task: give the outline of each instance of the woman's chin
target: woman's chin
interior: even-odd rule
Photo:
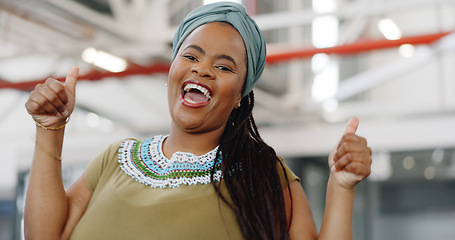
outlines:
[[[203,120],[200,116],[201,115],[192,114],[187,112],[181,111],[177,111],[179,112],[174,112],[172,119],[173,119],[174,125],[181,129],[185,131],[194,131],[202,127],[204,121]]]

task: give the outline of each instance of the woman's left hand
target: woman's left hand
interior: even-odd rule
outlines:
[[[359,120],[356,118],[352,118],[349,122],[339,143],[332,151],[329,157],[328,162],[331,172],[331,176],[337,185],[348,189],[352,189],[362,180],[369,176],[371,169],[372,157],[371,159],[372,150],[367,146],[367,142],[365,138],[356,135],[355,133],[359,124]]]

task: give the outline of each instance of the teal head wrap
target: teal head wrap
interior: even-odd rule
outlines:
[[[204,24],[212,22],[226,22],[230,24],[238,31],[242,38],[247,52],[247,73],[242,98],[250,93],[262,74],[265,65],[266,55],[266,45],[261,33],[257,25],[251,17],[247,15],[245,7],[240,4],[229,2],[219,2],[216,3],[205,5],[195,9],[185,17],[178,28],[173,40],[173,51],[172,60],[174,59],[184,39],[196,28]]]

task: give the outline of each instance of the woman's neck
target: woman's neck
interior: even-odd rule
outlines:
[[[176,128],[175,126],[172,126],[169,136],[165,140],[163,144],[163,152],[166,157],[169,158],[173,155],[172,154],[178,151],[183,152],[187,152],[195,154],[199,156],[205,154],[210,151],[216,148],[219,144],[221,136],[223,133],[224,129],[219,129],[209,132],[198,133],[194,133],[186,132]]]

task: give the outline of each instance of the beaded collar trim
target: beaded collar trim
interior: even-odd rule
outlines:
[[[178,187],[182,184],[186,185],[205,184],[210,183],[210,172],[215,167],[214,181],[220,181],[221,177],[221,160],[219,159],[215,162],[216,154],[218,147],[203,155],[199,156],[191,153],[177,152],[169,159],[165,157],[162,151],[162,144],[167,136],[158,135],[141,141],[133,140],[125,140],[121,145],[119,149],[119,162],[122,170],[137,181],[148,186],[155,188],[173,188]]]

